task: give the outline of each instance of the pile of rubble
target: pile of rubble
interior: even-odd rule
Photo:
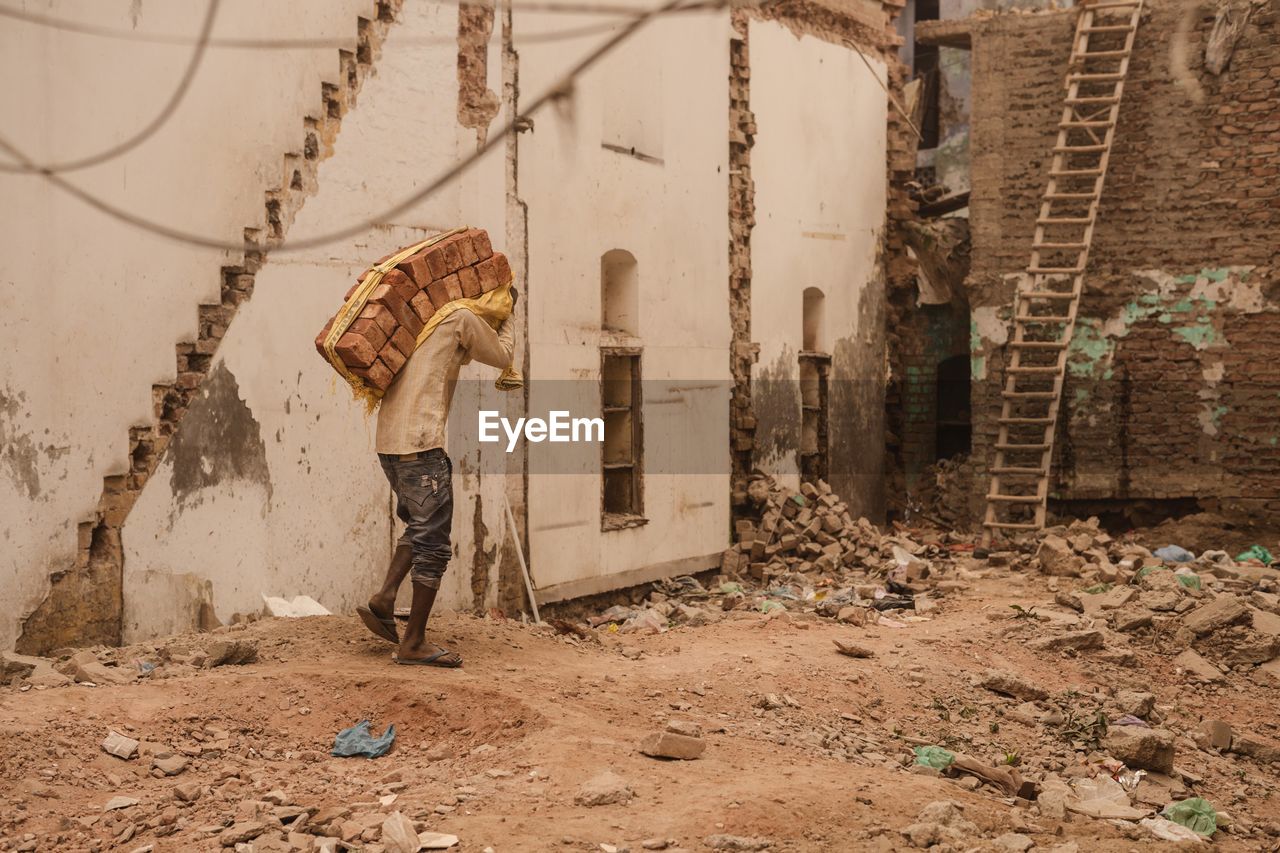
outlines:
[[[1096,520],[1074,522],[1070,527],[1052,529],[1037,537],[1033,560],[1040,571],[1054,578],[1056,604],[1087,617],[1092,623],[1149,643],[1160,652],[1177,654],[1172,663],[1205,684],[1222,682],[1224,670],[1262,678],[1280,679],[1280,570],[1247,553],[1234,558],[1224,551],[1207,551],[1197,556],[1173,544],[1153,551],[1133,542],[1117,541],[1098,529]],[[1264,549],[1256,553],[1270,557]]]
[[[756,476],[741,496],[740,517],[735,526],[736,544],[721,554],[720,574],[709,587],[690,576],[658,581],[642,606],[615,606],[587,620],[591,627],[628,632],[659,632],[673,625],[697,626],[718,620],[725,612],[751,610],[765,614],[789,611],[814,611],[818,615],[853,624],[910,622],[936,610],[943,595],[967,587],[977,565],[969,558],[967,567],[956,562],[972,555],[972,538],[962,534],[931,532],[918,537],[900,526],[885,534],[865,518],[854,519],[846,506],[825,482],[803,483],[798,492],[763,476]]]
[[[1112,538],[1092,518],[1025,536],[989,552],[962,534],[901,528],[883,531],[852,514],[824,483],[804,484],[797,493],[761,476],[750,483],[735,530],[737,544],[723,552],[720,575],[706,586],[691,577],[658,582],[640,607],[615,607],[589,620],[593,627],[628,632],[707,623],[745,609],[766,615],[796,610],[854,625],[901,625],[930,618],[940,599],[982,577],[1046,575],[1052,602],[1020,605],[990,618],[1009,622],[1001,635],[1042,656],[1085,657],[1103,667],[1133,668],[1139,665],[1138,649],[1166,657],[1190,690],[1225,693],[1229,674],[1280,685],[1280,568],[1271,568],[1265,548],[1233,557],[1219,550],[1195,555],[1173,545],[1152,551],[1129,538]],[[777,717],[769,735],[810,742],[822,754],[859,763],[883,763],[951,777],[963,787],[1026,800],[1041,817],[1062,820],[1067,815],[1126,822],[1135,839],[1200,840],[1223,828],[1237,834],[1280,832],[1280,825],[1257,826],[1201,799],[1206,774],[1244,779],[1234,762],[1280,763],[1280,744],[1260,732],[1245,732],[1218,719],[1180,720],[1142,688],[1050,691],[1010,672],[991,670],[933,697],[941,743],[966,745],[970,756],[916,736],[914,750],[878,741],[805,716],[789,697],[762,696],[756,711]],[[923,847],[952,835],[924,820],[904,833],[906,842]],[[1011,753],[999,722],[1016,721],[1036,732]],[[835,650],[850,657],[873,657],[871,649],[841,638]]]
[[[201,669],[252,663],[258,659],[258,646],[254,641],[226,636],[244,625],[221,628],[198,639],[183,640],[172,638],[164,645],[145,644],[131,647],[56,650],[48,657],[27,656],[9,652],[0,653],[0,684],[21,684],[23,689],[57,687],[75,683],[96,686],[133,684],[141,679],[156,680],[190,675]]]

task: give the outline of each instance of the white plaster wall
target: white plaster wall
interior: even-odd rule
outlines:
[[[105,475],[126,471],[128,426],[151,421],[151,383],[173,379],[175,342],[194,335],[198,302],[218,300],[220,266],[239,258],[167,242],[116,223],[33,177],[1,174],[0,331],[6,351],[0,365],[0,611],[0,649],[13,644],[20,619],[42,599],[50,572],[71,566],[76,552],[76,524],[91,516]],[[263,222],[263,190],[280,185],[283,152],[302,150],[304,116],[321,108],[321,81],[338,79],[337,49],[277,51],[211,50],[180,110],[153,139],[119,160],[68,175],[68,179],[128,210],[185,229],[234,242],[248,226]],[[184,69],[190,48],[114,41],[6,21],[0,24],[0,113],[8,117],[2,133],[37,160],[59,160],[96,152],[131,135],[158,112]],[[225,0],[214,33],[226,36],[343,37],[355,46],[358,15],[373,15],[373,0]],[[143,3],[126,0],[31,0],[20,5],[28,11],[145,33],[196,34],[206,6],[201,0]]]
[[[182,613],[187,586],[167,579],[191,572],[212,582],[213,601],[218,617],[261,609],[261,595],[310,595],[335,612],[347,612],[367,598],[382,578],[393,537],[390,493],[373,448],[375,422],[316,354],[312,340],[358,274],[375,258],[460,222],[488,228],[496,249],[502,250],[505,227],[505,159],[500,147],[458,182],[383,226],[351,239],[306,252],[274,256],[258,274],[254,295],[233,322],[217,356],[236,378],[266,445],[271,488],[234,480],[186,497],[172,489],[173,459],[166,458],[125,525],[125,629],[127,641],[190,626],[170,624],[170,613]],[[297,239],[328,231],[397,202],[475,148],[475,132],[457,126],[456,50],[422,46],[422,41],[457,35],[457,9],[452,5],[409,2],[386,41],[376,74],[366,81],[355,109],[346,114],[331,158],[320,165],[318,194],[308,201],[289,233]],[[454,558],[440,595],[443,606],[472,606],[472,569],[477,546],[490,552],[495,566],[503,546],[502,477],[479,475],[478,445],[448,447],[455,464]],[[492,368],[471,365],[461,378],[488,378],[487,382],[460,384],[453,416],[472,418],[479,386],[487,408],[499,407]],[[500,91],[499,59],[491,58],[489,87]],[[490,581],[496,580],[496,568],[485,569]],[[477,512],[482,541],[476,542]]]
[[[582,474],[546,473],[572,467],[563,449],[533,444],[530,451],[529,532],[533,576],[540,589],[719,551],[728,543],[728,348],[730,340],[727,300],[728,17],[716,13],[681,16],[653,23],[579,81],[568,100],[537,117],[534,130],[520,137],[520,194],[528,206],[531,375],[530,413],[542,414],[576,381],[586,415],[598,415],[600,362],[600,257],[616,247],[630,251],[638,261],[640,315],[638,342],[643,348],[645,459],[644,505],[646,526],[601,533],[601,482],[598,447],[591,445],[575,458]],[[566,63],[606,36],[597,35],[561,45],[520,44],[522,98],[546,89]],[[662,159],[660,165],[601,147],[604,142]],[[517,33],[527,33],[548,24],[517,13]],[[695,444],[699,459],[681,466],[670,455]],[[717,426],[692,438],[685,427],[710,422]]]
[[[830,353],[841,339],[857,338],[859,330],[859,303],[868,287],[881,287],[877,256],[886,207],[886,94],[853,50],[808,36],[798,36],[774,22],[751,21],[749,35],[751,66],[750,103],[758,129],[751,155],[757,222],[751,236],[752,268],[752,339],[760,344],[760,356],[753,375],[757,382],[765,375],[780,390],[779,379],[799,379],[798,354],[801,349],[803,290],[815,286],[825,293],[825,339]],[[760,457],[760,433],[757,437],[757,463],[796,487],[799,465],[796,451],[801,415],[797,396],[791,428],[795,437],[786,452]],[[870,59],[882,81],[886,70],[881,60]]]

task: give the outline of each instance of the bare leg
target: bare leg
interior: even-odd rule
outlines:
[[[414,583],[410,615],[397,652],[397,656],[401,661],[425,659],[443,649],[425,640],[425,629],[437,595],[437,590],[418,583]],[[447,666],[455,666],[461,663],[461,657],[452,651],[437,659],[437,663]]]
[[[393,553],[382,588],[369,599],[369,608],[375,615],[385,618],[393,617],[395,600],[400,586],[409,572],[412,564],[411,546],[406,543],[398,545]]]

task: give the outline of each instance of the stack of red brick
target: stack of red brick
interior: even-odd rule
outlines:
[[[469,229],[419,250],[383,274],[382,279],[369,295],[364,309],[337,341],[334,352],[349,371],[379,391],[385,391],[416,348],[416,337],[438,309],[452,300],[476,297],[508,283],[512,279],[508,259],[502,253],[493,253],[487,233],[481,229]],[[316,349],[327,359],[324,343],[332,328],[336,315],[316,337]],[[348,300],[371,271],[366,271],[346,295]]]

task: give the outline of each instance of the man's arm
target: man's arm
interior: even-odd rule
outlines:
[[[462,309],[457,312],[460,318],[457,334],[459,343],[466,352],[468,358],[499,369],[510,366],[514,348],[514,324],[512,316],[505,319],[496,332],[484,321],[468,310]]]

